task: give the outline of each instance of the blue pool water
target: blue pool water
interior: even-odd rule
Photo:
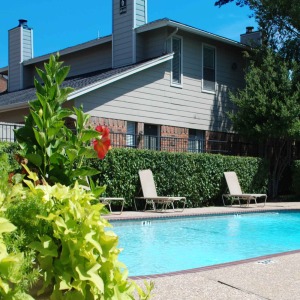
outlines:
[[[214,217],[187,217],[130,221],[112,221],[113,230],[119,237],[119,247],[124,249],[118,259],[125,263],[129,270],[129,276],[151,275],[207,266],[289,251],[300,249],[300,212],[276,212],[274,213],[262,213],[218,216]]]

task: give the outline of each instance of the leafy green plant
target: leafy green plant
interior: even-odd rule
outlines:
[[[62,88],[61,85],[68,74],[70,67],[61,65],[64,63],[59,61],[59,54],[55,56],[51,54],[49,62],[44,64],[45,71],[37,68],[37,72],[43,82],[43,84],[36,79],[34,81],[37,99],[29,103],[30,109],[30,113],[25,119],[25,126],[16,130],[15,134],[21,148],[20,153],[23,157],[27,158],[29,162],[29,166],[35,170],[43,179],[50,183],[58,182],[68,185],[72,184],[76,181],[98,173],[96,169],[85,167],[83,164],[83,158],[93,158],[97,157],[97,153],[91,146],[91,139],[97,141],[94,146],[97,151],[99,148],[99,144],[105,145],[104,150],[108,150],[110,143],[105,130],[103,135],[106,141],[102,143],[102,132],[87,127],[88,122],[90,115],[84,114],[82,108],[67,109],[62,106],[66,102],[68,95],[74,90],[69,87]],[[75,130],[73,131],[66,126],[65,119],[75,114],[75,120],[74,122]]]
[[[3,239],[3,234],[12,232],[17,228],[5,218],[0,218],[0,298],[10,300],[28,300],[33,299],[30,295],[24,292],[24,286],[29,287],[23,282],[29,279],[24,277],[24,274],[28,274],[24,268],[28,268],[28,265],[32,266],[32,262],[29,261],[24,258],[24,253],[20,252],[14,253],[8,253],[6,245]]]
[[[133,294],[135,290],[141,299],[149,299],[153,284],[147,284],[145,291],[127,279],[128,273],[125,265],[118,261],[118,255],[121,250],[117,248],[118,238],[109,228],[110,224],[100,215],[106,212],[103,203],[91,204],[106,188],[96,184],[90,179],[88,191],[81,186],[87,183],[86,178],[99,172],[95,168],[84,166],[86,158],[104,158],[110,147],[109,129],[103,126],[97,126],[95,130],[87,127],[89,115],[83,113],[82,108],[64,109],[63,105],[72,89],[60,87],[69,72],[69,67],[63,67],[58,56],[51,55],[49,64],[45,64],[45,71],[36,69],[44,84],[35,80],[36,93],[37,99],[29,103],[31,113],[25,120],[25,126],[15,131],[20,148],[22,171],[26,177],[15,174],[10,183],[2,184],[0,196],[0,209],[18,224],[18,232],[5,240],[12,252],[28,246],[37,254],[37,268],[41,268],[42,278],[42,287],[36,295],[46,296],[50,292],[50,299],[134,299]],[[28,272],[26,268],[28,264],[24,264],[18,275],[30,275],[27,281],[34,283],[34,272]],[[75,115],[75,133],[65,125],[65,118]],[[9,285],[3,285],[4,293],[14,293]],[[14,277],[4,278],[16,282]],[[37,285],[31,290],[35,293]],[[22,183],[27,184],[27,189]]]
[[[0,166],[0,175],[5,174],[6,170],[8,172],[12,172],[20,169],[20,166],[18,162],[15,157],[19,147],[17,143],[7,142],[0,142],[0,155],[1,159]]]
[[[17,237],[18,240],[23,242],[19,246],[20,250],[25,251],[29,243],[37,240],[40,235],[46,234],[51,235],[52,233],[52,229],[47,222],[43,220],[35,217],[39,215],[45,214],[46,210],[44,203],[40,199],[39,195],[31,194],[26,194],[26,199],[24,199],[24,195],[20,194],[16,194],[11,201],[6,203],[5,211],[5,215],[17,228],[17,232],[24,238]],[[11,243],[7,243],[8,246]]]
[[[125,265],[118,261],[118,255],[121,250],[117,248],[118,238],[112,231],[107,229],[111,226],[108,221],[101,217],[104,207],[101,203],[94,205],[90,203],[95,197],[93,193],[82,189],[76,182],[73,188],[58,184],[51,186],[47,184],[35,186],[36,175],[28,170],[30,180],[25,180],[30,189],[30,193],[38,196],[45,205],[47,212],[37,217],[51,224],[53,235],[40,235],[40,241],[34,241],[29,246],[38,253],[38,261],[43,274],[44,284],[38,294],[44,294],[50,286],[52,292],[49,299],[76,299],[80,300],[95,299],[134,299],[133,294],[135,288],[141,299],[149,299],[153,284],[146,285],[146,292],[127,279],[128,273]]]

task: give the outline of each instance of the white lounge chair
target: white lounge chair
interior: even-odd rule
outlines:
[[[235,172],[224,172],[224,174],[227,184],[229,190],[229,194],[223,194],[222,197],[223,202],[224,206],[229,206],[225,204],[227,203],[225,202],[230,203],[231,207],[233,203],[237,201],[241,207],[243,204],[241,201],[247,202],[243,205],[249,206],[251,201],[253,201],[256,205],[257,203],[257,199],[259,198],[263,198],[263,206],[265,206],[267,198],[267,194],[257,194],[243,193],[240,186],[238,178]]]
[[[182,212],[184,210],[186,203],[186,197],[161,196],[158,196],[157,193],[152,171],[149,169],[146,170],[140,170],[139,175],[143,197],[137,197],[134,199],[141,200],[145,200],[145,204],[144,211],[146,210],[147,204],[151,205],[153,210],[156,211],[163,212],[167,211],[167,207],[170,205],[174,211],[178,211]],[[175,210],[174,202],[182,202],[182,208]],[[157,207],[160,206],[160,208]]]

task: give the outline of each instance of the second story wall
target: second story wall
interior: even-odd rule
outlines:
[[[87,50],[78,51],[70,54],[61,56],[61,60],[63,60],[65,65],[70,65],[71,69],[69,75],[70,76],[75,76],[80,74],[84,74],[101,70],[111,68],[112,66],[111,41],[110,43],[102,44],[103,45],[96,46]]]
[[[167,27],[157,29],[146,32],[141,33],[137,35],[137,60],[139,61],[156,57],[160,56],[167,53],[167,39],[169,32],[167,28]]]
[[[70,72],[68,77],[89,73],[105,69],[111,68],[111,62],[112,58],[111,49],[111,42],[106,42],[108,43],[98,45],[90,48],[74,52],[69,54],[61,55],[60,60],[64,62],[64,65],[71,66]],[[44,70],[44,63],[49,61],[48,55],[45,61],[38,62],[36,65],[29,65],[25,66],[24,71],[25,76],[24,77],[24,81],[25,87],[29,87],[33,86],[34,82],[34,77],[39,78],[35,70],[35,66],[39,68]]]
[[[153,124],[174,126],[195,129],[227,132],[231,130],[231,124],[227,116],[227,111],[232,111],[233,107],[228,97],[228,90],[243,86],[243,62],[241,49],[216,42],[193,35],[177,32],[182,35],[183,47],[183,73],[181,86],[175,86],[171,84],[171,75],[172,61],[166,62],[123,79],[76,99],[76,105],[83,104],[85,110],[93,116]],[[206,92],[202,90],[203,67],[203,45],[209,45],[216,48],[216,88],[214,92]],[[238,67],[231,68],[234,62]]]

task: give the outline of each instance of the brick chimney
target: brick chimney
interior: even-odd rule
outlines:
[[[8,91],[14,91],[22,89],[24,87],[23,82],[24,82],[23,77],[24,69],[23,62],[33,57],[33,30],[27,26],[27,20],[21,19],[19,21],[19,25],[8,32],[9,45],[8,69]]]

